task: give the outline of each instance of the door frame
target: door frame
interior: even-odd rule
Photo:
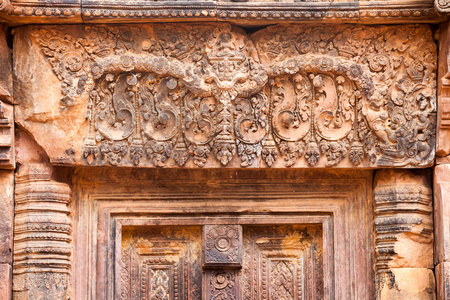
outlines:
[[[122,226],[227,224],[322,224],[324,256],[324,291],[327,299],[368,299],[374,296],[373,246],[372,175],[371,171],[273,170],[252,170],[248,171],[230,170],[122,170],[102,168],[98,170],[77,169],[74,178],[75,213],[74,236],[75,244],[73,273],[74,299],[114,299],[115,273],[119,270],[121,234]]]

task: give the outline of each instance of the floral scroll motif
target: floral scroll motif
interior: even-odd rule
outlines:
[[[99,165],[121,165],[199,167],[209,166],[274,167],[331,167],[428,166],[434,159],[436,101],[435,97],[436,49],[429,26],[418,25],[374,27],[352,26],[271,26],[248,37],[241,29],[223,24],[179,25],[166,24],[134,27],[110,26],[93,26],[64,33],[53,27],[38,28],[31,33],[61,83],[61,110],[68,110],[71,106],[87,103],[88,132],[83,144],[81,163]]]

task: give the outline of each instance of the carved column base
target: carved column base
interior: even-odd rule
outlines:
[[[375,213],[376,252],[377,299],[435,299],[435,281],[433,271],[433,230],[432,207],[432,192],[429,173],[425,171],[383,170],[376,173],[374,191]]]
[[[15,195],[16,211],[14,235],[15,246],[14,251],[13,290],[14,299],[69,299],[70,257],[72,253],[71,242],[72,225],[69,216],[70,189],[67,184],[51,181],[51,167],[41,164],[22,166],[16,178],[16,188]]]

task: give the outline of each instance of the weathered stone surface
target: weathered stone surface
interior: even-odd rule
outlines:
[[[12,297],[12,268],[10,264],[0,264],[0,299],[5,300],[10,300]]]
[[[434,299],[434,280],[421,281],[424,286],[417,286],[412,289],[408,289],[411,280],[416,276],[433,276],[433,230],[431,177],[429,171],[385,170],[381,170],[376,173],[374,184],[376,249],[376,275],[378,299]]]
[[[436,281],[437,291],[437,299],[447,300],[450,299],[450,262],[440,262],[442,263],[437,264],[435,268]]]
[[[13,283],[14,299],[70,299],[69,287],[72,249],[71,245],[72,237],[72,224],[69,216],[70,189],[67,184],[51,181],[52,166],[45,164],[29,164],[20,166],[16,179],[15,197],[14,248]]]
[[[436,252],[435,256],[436,260],[436,264],[443,262],[450,262],[450,185],[450,165],[446,164],[435,166],[434,181],[434,212],[435,226],[436,240],[435,245]]]
[[[258,32],[250,39],[241,29],[223,23],[198,25],[161,25],[125,27],[115,26],[73,27],[27,27],[16,30],[15,43],[17,122],[31,133],[48,154],[52,163],[67,165],[106,165],[160,167],[331,167],[429,166],[433,163],[435,144],[435,84],[436,50],[429,26],[361,27],[340,26],[316,28],[312,26],[271,27]],[[50,63],[39,66],[34,62],[46,60]],[[40,88],[44,83],[49,88],[44,91]]]
[[[436,299],[435,291],[436,287],[433,271],[425,268],[395,268],[391,269],[392,275],[392,281],[384,281],[382,284],[380,293],[378,299],[389,300],[432,300]]]
[[[30,135],[22,130],[19,130],[16,132],[15,139],[16,161],[18,165],[34,164],[39,163],[48,163],[49,159],[47,155],[43,149],[36,142]]]
[[[12,171],[0,170],[0,264],[12,264],[13,233],[14,215],[14,172]]]
[[[449,23],[447,22],[442,24],[441,23],[439,37],[439,53],[438,76],[438,84],[437,88],[438,100],[438,109],[437,116],[438,114],[437,129],[437,147],[436,154],[439,156],[447,156],[450,152],[450,81],[449,64],[450,38]]]
[[[6,35],[7,35],[7,25],[0,25],[0,70],[3,70],[0,73],[0,100],[5,101],[12,104],[12,84],[13,80],[12,75],[12,53],[9,47],[8,48]]]

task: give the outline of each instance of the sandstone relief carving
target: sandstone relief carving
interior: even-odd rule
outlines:
[[[38,46],[61,83],[60,116],[71,115],[71,107],[85,106],[87,119],[79,122],[86,127],[85,140],[73,142],[69,152],[56,151],[56,163],[67,164],[200,167],[231,166],[254,167],[331,167],[429,166],[434,158],[436,101],[435,95],[436,49],[429,26],[416,25],[385,27],[350,27],[274,26],[257,32],[250,38],[240,29],[224,23],[217,25],[156,25],[139,27],[97,26],[72,28],[71,35],[56,27],[33,27],[27,33]]]
[[[203,238],[203,243],[202,247],[203,251],[203,266],[208,267],[221,266],[236,267],[240,267],[242,264],[242,226],[238,225],[204,225],[202,229]]]

